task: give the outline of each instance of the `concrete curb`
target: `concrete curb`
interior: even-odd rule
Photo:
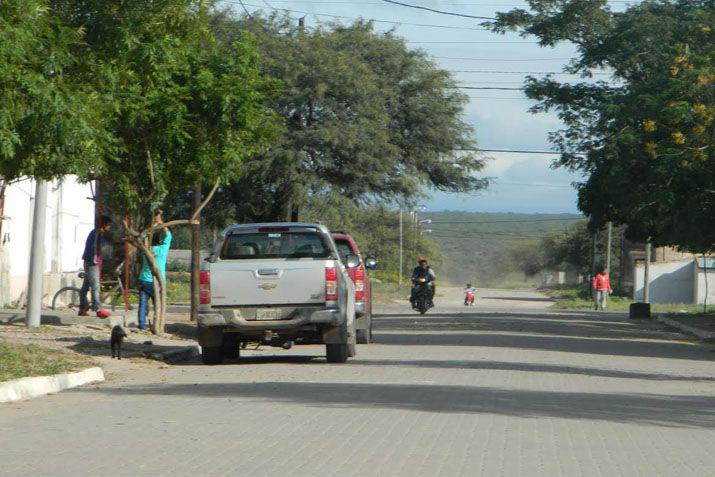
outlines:
[[[98,367],[92,367],[79,372],[46,376],[23,378],[5,382],[0,384],[0,403],[9,403],[29,399],[40,396],[54,393],[92,383],[103,382],[105,379],[102,369]]]
[[[198,346],[187,346],[181,348],[168,351],[161,353],[154,353],[151,357],[157,360],[172,364],[192,359],[200,355],[200,350]]]
[[[676,320],[663,316],[658,316],[656,320],[660,322],[677,329],[682,332],[692,335],[702,340],[709,341],[715,341],[715,333],[702,330],[688,325],[680,322]]]

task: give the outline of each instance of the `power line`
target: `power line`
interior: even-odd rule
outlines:
[[[539,61],[562,61],[571,60],[571,57],[542,58],[516,59],[492,58],[482,58],[460,57],[452,57],[434,56],[434,58],[446,60],[473,61],[505,62],[516,62]]]
[[[536,223],[547,222],[570,221],[574,221],[585,220],[585,218],[571,217],[573,218],[563,218],[541,219],[508,220],[480,221],[434,221],[429,225],[448,224],[488,224],[511,223]],[[425,214],[428,215],[429,213]]]
[[[469,18],[475,19],[492,20],[497,20],[493,17],[479,16],[444,11],[422,6],[414,5],[396,1],[392,0],[382,0],[383,2],[402,6],[410,8],[423,10],[435,13],[453,16]]]
[[[538,44],[538,41],[502,41],[498,40],[490,41],[414,41],[406,40],[406,43],[415,44],[488,44],[492,45],[507,44]]]
[[[499,100],[528,100],[531,98],[524,97],[526,96],[518,97],[494,96],[478,96],[466,95],[471,99],[478,99]]]
[[[560,72],[550,71],[513,71],[491,70],[447,70],[448,72],[455,73],[475,73],[498,74],[528,74],[551,75],[570,75],[574,76],[577,74],[571,73]],[[597,75],[610,75],[610,73],[604,72],[593,72],[590,74]]]
[[[455,87],[459,89],[472,90],[508,90],[523,91],[524,89],[525,88],[507,87],[485,87],[465,86],[457,86]]]
[[[468,27],[462,27],[450,25],[429,24],[404,22],[366,18],[365,20],[372,22],[389,24],[401,26],[414,26],[458,30],[483,31],[490,31],[486,28]],[[311,15],[319,17],[326,17],[339,19],[358,20],[363,19],[357,17],[320,13],[316,13],[305,11],[274,7],[271,10],[282,11],[292,13],[297,13],[305,15]],[[260,5],[245,3],[245,5],[259,9],[267,8]],[[225,3],[234,4],[239,4],[234,1],[225,0]]]
[[[484,152],[507,153],[534,154],[537,154],[541,155],[545,154],[552,155],[561,155],[561,152],[549,151],[523,150],[501,149],[493,149],[471,148],[465,148],[461,149],[457,149],[457,151],[474,152]],[[576,154],[583,154],[581,153],[573,153]]]

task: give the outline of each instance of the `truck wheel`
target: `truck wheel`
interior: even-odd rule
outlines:
[[[221,364],[224,359],[224,351],[223,347],[202,347],[202,362],[207,365],[212,365]]]
[[[363,330],[357,330],[356,333],[356,339],[358,344],[368,344],[371,342],[370,331],[369,329],[365,329]]]
[[[326,344],[326,355],[328,363],[345,363],[349,356],[349,344]]]
[[[369,344],[373,341],[372,334],[372,317],[371,312],[366,316],[365,320],[367,323],[366,329],[360,329],[356,330],[356,340],[357,344]]]
[[[240,357],[239,338],[239,334],[235,333],[225,333],[223,336],[223,354],[225,358],[232,359],[236,359]]]

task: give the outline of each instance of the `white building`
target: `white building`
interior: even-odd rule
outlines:
[[[704,304],[706,297],[708,304],[715,304],[715,257],[694,257],[686,259],[651,263],[649,272],[650,286],[650,303],[665,303]],[[635,264],[635,283],[633,297],[635,301],[642,301],[644,292],[644,265],[642,261]]]
[[[82,266],[81,256],[87,235],[94,226],[94,205],[90,184],[80,184],[71,176],[60,181],[55,181],[48,184],[48,199],[46,211],[46,222],[44,267],[45,277],[43,285],[43,301],[47,304],[59,288],[68,284],[79,283],[77,272]],[[4,217],[0,223],[0,307],[12,304],[25,304],[27,289],[35,189],[35,181],[25,180],[8,186],[5,191],[4,210],[0,210],[0,216]]]

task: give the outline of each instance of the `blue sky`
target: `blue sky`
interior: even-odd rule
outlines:
[[[492,87],[520,87],[526,75],[522,72],[542,72],[559,71],[576,50],[572,45],[566,44],[551,48],[540,48],[533,38],[522,38],[515,34],[497,35],[480,29],[480,20],[444,15],[392,4],[378,0],[268,0],[244,0],[244,5],[249,11],[294,10],[288,14],[296,18],[306,15],[306,25],[337,20],[329,15],[385,20],[375,25],[380,29],[395,28],[398,34],[406,39],[411,47],[426,50],[440,67],[453,71],[456,79],[465,86]],[[493,185],[487,190],[472,195],[432,193],[432,198],[424,202],[428,210],[435,211],[446,209],[485,212],[576,213],[576,192],[570,185],[581,178],[562,169],[554,170],[549,166],[554,156],[505,153],[489,153],[484,175],[493,179]],[[533,103],[519,91],[485,90],[464,90],[471,97],[465,111],[465,120],[475,128],[478,145],[485,149],[520,149],[544,151],[551,150],[546,135],[562,126],[557,117],[550,114],[532,115],[526,111]],[[451,2],[428,0],[400,0],[406,3],[452,12],[489,17],[496,11],[504,11],[526,4],[518,0],[464,0]],[[238,12],[243,9],[238,0],[223,1]],[[480,72],[462,72],[462,70],[480,70]],[[626,2],[612,2],[617,6]],[[559,79],[571,79],[564,75]],[[350,22],[347,18],[338,21]]]

